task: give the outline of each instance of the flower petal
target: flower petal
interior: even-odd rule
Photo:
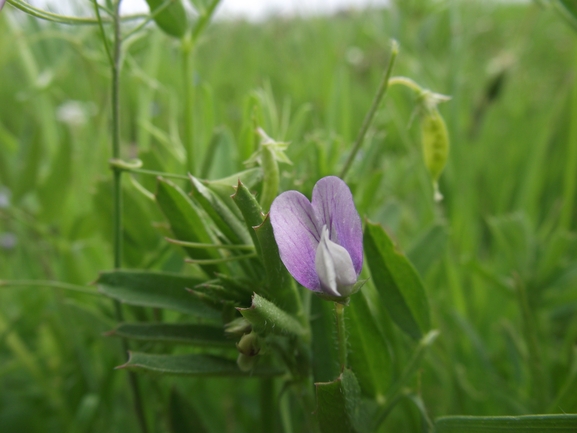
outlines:
[[[292,276],[301,284],[307,288],[316,291],[320,291],[320,282],[315,267],[316,250],[320,239],[320,227],[310,202],[304,195],[296,191],[287,191],[278,196],[271,205],[270,216],[276,241],[278,246],[281,259]]]
[[[328,236],[328,230],[325,224],[322,230],[321,240],[317,248],[315,260],[315,265],[323,293],[337,297],[349,295],[347,289],[356,283],[357,277],[354,267],[349,254],[345,248],[331,241]]]
[[[346,249],[350,256],[357,276],[359,275],[362,268],[363,262],[362,226],[360,217],[356,209],[350,189],[343,180],[334,176],[329,176],[321,179],[317,182],[313,190],[312,202],[312,206],[320,226],[327,225],[330,240],[340,245]]]

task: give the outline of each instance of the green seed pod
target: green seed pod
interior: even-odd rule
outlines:
[[[447,128],[444,120],[436,108],[429,108],[425,113],[421,122],[421,134],[423,154],[425,165],[431,177],[435,191],[435,198],[438,202],[443,197],[438,190],[438,180],[447,162],[449,151],[449,138]]]

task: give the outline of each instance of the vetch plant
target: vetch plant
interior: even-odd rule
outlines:
[[[466,215],[476,216],[475,205],[490,215],[489,199],[477,200],[469,187],[455,193],[451,212],[435,212],[434,204],[403,204],[403,192],[390,187],[389,178],[412,176],[397,161],[405,156],[382,147],[380,126],[371,124],[389,87],[399,83],[415,92],[423,163],[439,201],[438,182],[449,157],[449,132],[437,106],[448,99],[405,77],[390,77],[399,47],[393,44],[389,63],[351,149],[337,146],[350,138],[348,123],[354,125],[361,88],[347,86],[347,73],[336,80],[328,109],[327,143],[320,139],[312,153],[306,139],[309,108],[292,111],[289,97],[278,112],[270,85],[262,98],[251,95],[244,106],[240,132],[221,123],[211,89],[218,89],[217,73],[196,81],[205,66],[194,54],[196,46],[210,38],[201,37],[220,0],[148,0],[150,14],[120,16],[120,0],[92,1],[94,17],[71,17],[43,11],[22,0],[7,0],[9,6],[54,23],[99,25],[104,57],[110,61],[111,98],[112,189],[100,181],[92,215],[81,198],[62,208],[67,185],[89,174],[87,154],[102,162],[98,139],[103,122],[88,122],[49,102],[48,93],[69,97],[67,84],[42,63],[34,66],[36,54],[23,41],[42,42],[42,60],[68,40],[83,53],[82,63],[99,58],[90,39],[95,32],[67,32],[24,24],[14,32],[33,90],[58,89],[42,95],[33,135],[11,131],[21,120],[2,118],[0,171],[0,224],[0,249],[4,271],[54,275],[81,281],[109,260],[112,270],[102,272],[95,283],[99,291],[55,280],[0,280],[0,287],[50,287],[91,296],[100,294],[115,299],[113,306],[57,296],[49,315],[30,343],[20,338],[18,308],[0,308],[0,379],[15,371],[31,385],[30,399],[24,391],[0,409],[0,431],[31,431],[26,424],[13,425],[14,413],[50,413],[49,418],[33,420],[38,432],[47,424],[62,432],[134,430],[125,420],[127,395],[113,393],[118,386],[130,387],[141,433],[153,430],[214,432],[231,431],[363,433],[390,431],[448,432],[461,431],[577,431],[577,415],[517,415],[529,413],[576,412],[575,321],[568,304],[574,268],[575,237],[569,232],[574,205],[577,128],[569,128],[570,149],[559,154],[567,161],[561,223],[546,222],[547,235],[531,236],[524,215],[488,219],[494,247],[502,243],[509,261],[492,270],[475,254],[475,235],[468,236]],[[435,222],[411,248],[418,272],[381,225],[360,219],[352,197],[367,214],[375,201],[374,217],[402,230],[406,216],[426,208],[435,213]],[[466,187],[487,161],[455,155],[456,178]],[[107,335],[122,339],[120,360],[99,337],[113,313],[118,324]],[[152,35],[151,20],[178,44],[181,62]],[[547,133],[526,172],[536,180],[546,174],[537,162],[548,148]],[[85,221],[109,220],[110,249]],[[450,416],[431,421],[427,404],[432,413],[513,413],[513,417]],[[444,340],[424,367],[421,362],[438,334],[431,322],[444,326]],[[373,198],[385,179],[399,206]],[[136,376],[140,371],[194,377],[193,382]],[[70,139],[57,140],[55,118],[75,127]],[[359,72],[374,63],[351,50],[348,62]],[[505,297],[517,293],[517,316],[505,317]],[[152,119],[149,106],[164,107],[167,94],[176,108]],[[183,79],[164,84],[162,77],[179,62]],[[520,194],[519,204],[529,200],[536,209],[545,188],[532,198],[529,187]],[[573,22],[577,12],[566,0],[553,3]],[[421,276],[435,284],[432,315]],[[85,146],[72,146],[83,129],[95,132]],[[445,221],[461,221],[449,243]],[[466,8],[451,8],[451,29],[458,21]],[[140,107],[136,118],[123,110],[125,100]],[[308,191],[309,179],[318,180],[310,199],[296,190]],[[553,346],[545,345],[541,324],[547,325]],[[135,86],[122,87],[133,78],[155,85]],[[549,316],[536,307],[543,303],[556,307]],[[273,59],[284,78],[291,67]],[[247,170],[232,174],[250,154]],[[521,322],[525,336],[515,331],[514,318]],[[217,44],[204,52],[213,56],[221,52]],[[129,370],[128,383],[113,379]],[[459,114],[451,126],[457,132],[463,117]],[[242,67],[234,75],[251,82]],[[217,60],[227,84],[230,74]],[[490,252],[483,235],[480,252]],[[315,52],[305,60],[316,67]],[[249,38],[227,38],[240,45]],[[577,108],[577,91],[568,101]],[[291,164],[295,164],[282,173],[279,163]],[[47,400],[38,406],[38,389]],[[229,97],[240,93],[238,81]],[[130,75],[121,78],[124,62]],[[451,49],[453,62],[461,54]]]
[[[318,181],[314,187],[311,202],[299,191],[287,191],[278,196],[272,204],[270,214],[276,241],[278,245],[281,259],[290,273],[300,284],[316,293],[332,299],[346,298],[358,290],[362,284],[356,284],[363,265],[362,229],[361,220],[355,206],[350,190],[343,180],[334,176],[328,176]]]

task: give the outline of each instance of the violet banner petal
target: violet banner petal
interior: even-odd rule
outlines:
[[[320,227],[311,204],[304,195],[296,191],[288,191],[281,194],[273,201],[270,211],[271,221],[280,256],[282,261],[291,275],[302,285],[311,290],[320,291],[320,282],[315,267],[316,250],[320,239]]]
[[[312,206],[320,226],[327,225],[329,232],[329,239],[345,248],[350,256],[357,276],[359,275],[363,264],[363,244],[362,225],[361,220],[354,203],[351,191],[344,181],[335,176],[329,176],[321,179],[317,182],[313,190],[312,199]]]

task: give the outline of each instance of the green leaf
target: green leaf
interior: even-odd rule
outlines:
[[[201,183],[197,178],[190,176],[193,190],[193,197],[202,207],[211,218],[219,229],[232,244],[246,244],[250,242],[250,236],[244,224],[217,195]]]
[[[345,311],[348,317],[349,347],[350,345],[349,361],[350,367],[355,371],[363,392],[379,402],[384,402],[386,392],[391,383],[392,373],[392,359],[385,338],[378,327],[374,316],[369,307],[369,303],[364,292],[360,291],[358,295],[352,297],[349,307]]]
[[[189,433],[193,432],[198,433],[208,433],[209,431],[202,422],[200,416],[196,410],[191,404],[189,399],[185,397],[173,387],[170,394],[168,415],[170,430],[173,433]]]
[[[244,184],[247,189],[253,189],[262,180],[263,176],[262,168],[258,167],[240,172],[226,178],[215,180],[202,180],[203,184],[219,197],[223,203],[227,205],[238,218],[242,218],[242,214],[237,206],[232,199],[232,197],[238,184],[239,180]]]
[[[360,390],[359,385],[355,376],[351,370],[345,370],[335,381],[324,383],[315,383],[317,398],[317,411],[320,428],[322,433],[353,433],[363,431],[362,424],[364,418],[361,414]]]
[[[172,323],[123,323],[107,335],[113,335],[137,340],[167,342],[182,344],[188,344],[202,346],[234,346],[233,341],[225,337],[223,327],[204,325]]]
[[[505,416],[487,417],[465,416],[451,416],[438,418],[435,423],[436,433],[489,433],[512,432],[516,433],[533,432],[546,433],[550,432],[559,433],[573,433],[577,431],[577,415],[529,415],[525,416]]]
[[[169,0],[170,4],[164,7],[159,13],[155,14],[154,19],[159,28],[169,35],[178,38],[184,36],[189,26],[186,12],[182,3],[180,0]],[[163,6],[167,0],[150,0],[146,0],[152,14],[158,8]]]
[[[192,277],[188,277],[177,274],[141,271],[116,270],[116,271],[102,272],[95,283],[98,287],[99,291],[105,295],[131,305],[170,309],[203,318],[215,319],[220,317],[218,312],[209,308],[196,298],[187,293],[185,289],[198,285],[202,280]]]
[[[241,212],[243,216],[249,232],[259,255],[262,255],[259,242],[256,236],[256,233],[253,228],[261,225],[264,219],[261,207],[249,190],[239,179],[238,181],[236,191],[232,197],[233,201]]]
[[[231,194],[228,196],[232,195],[233,190],[238,184],[239,180],[249,189],[255,188],[258,183],[262,181],[263,177],[263,172],[260,167],[256,167],[239,172],[225,178],[214,180],[208,180],[203,182],[210,188],[215,185],[225,185],[231,187]]]
[[[239,308],[240,313],[250,322],[257,333],[264,335],[271,333],[279,335],[288,335],[300,337],[304,336],[308,333],[295,318],[284,311],[271,302],[262,297],[257,294],[254,294],[251,307],[247,308]]]
[[[205,223],[190,198],[179,188],[174,183],[159,177],[157,185],[156,199],[162,211],[170,223],[171,228],[177,239],[189,242],[195,242],[209,244],[216,243],[209,231]],[[210,259],[215,259],[220,257],[215,250],[192,248],[183,248],[191,258],[203,260]],[[219,266],[212,264],[204,264],[200,267],[211,276],[215,273],[219,271]]]
[[[397,250],[383,228],[379,225],[367,222],[364,233],[364,243],[365,253],[374,284],[393,321],[405,332],[415,339],[421,338],[430,328],[429,305],[423,285],[417,272],[406,257]]]
[[[127,363],[116,368],[125,368],[173,375],[186,376],[208,376],[231,377],[239,376],[252,377],[268,377],[280,375],[285,371],[268,366],[257,365],[250,373],[244,373],[238,367],[235,361],[214,356],[208,355],[191,354],[179,355],[165,355],[151,354],[136,352],[130,352]]]

